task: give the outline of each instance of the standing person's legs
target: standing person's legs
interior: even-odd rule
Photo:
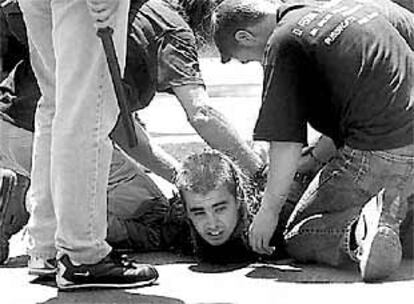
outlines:
[[[47,112],[47,119],[43,119],[44,110],[37,114],[37,121],[47,120],[47,126],[36,130],[33,178],[35,185],[41,182],[47,203],[37,205],[49,205],[47,209],[53,211],[49,202],[53,196],[54,210],[58,219],[56,235],[50,225],[36,236],[32,234],[35,240],[53,234],[56,247],[60,254],[67,254],[74,262],[90,264],[98,262],[109,253],[110,248],[104,240],[106,235],[106,188],[112,149],[108,136],[116,121],[118,110],[102,47],[85,1],[81,0],[63,1],[34,0],[36,1],[22,1],[22,7],[28,27],[29,36],[32,37],[34,47],[41,55],[41,67],[48,69],[45,78],[34,61],[36,74],[42,89],[44,101],[39,104],[39,110],[45,105],[53,105],[56,99],[56,108]],[[125,56],[126,22],[125,18],[114,18],[121,21],[115,27],[114,39],[122,67]],[[119,14],[125,16],[128,8],[127,1],[120,1]],[[40,195],[34,186],[33,197],[35,201],[41,201]],[[56,70],[56,81],[51,77]],[[40,170],[36,168],[39,163],[43,165]],[[52,91],[56,82],[56,92]],[[37,245],[34,250],[41,250]],[[41,170],[43,174],[36,175]]]
[[[81,264],[95,264],[110,253],[110,247],[105,241],[107,224],[106,219],[106,191],[112,147],[108,136],[116,121],[118,110],[102,46],[87,7],[86,1],[73,0],[71,1],[52,1],[53,21],[53,39],[56,57],[56,111],[52,127],[51,165],[52,195],[58,222],[56,234],[56,246],[59,255],[67,254],[73,262]],[[122,52],[119,58],[123,58]]]
[[[31,59],[31,63],[37,79],[42,95],[37,107],[35,118],[35,130],[33,146],[31,181],[31,186],[28,197],[30,217],[28,225],[29,239],[28,252],[31,258],[29,262],[29,268],[43,268],[41,261],[46,261],[55,258],[56,254],[55,242],[56,224],[56,218],[51,194],[50,167],[52,123],[55,111],[55,58],[52,37],[52,13],[49,0],[21,0],[20,5],[23,12],[28,33]],[[34,261],[39,261],[39,265]]]
[[[386,209],[392,208],[391,202],[397,194],[404,201],[414,186],[414,154],[413,145],[404,148],[387,151],[359,151],[346,147],[342,152],[342,157],[335,158],[326,166],[321,171],[312,182],[296,207],[290,219],[286,230],[285,237],[289,254],[301,261],[313,261],[325,263],[336,266],[356,258],[355,254],[352,250],[351,240],[354,236],[352,232],[365,204],[383,188],[386,189],[384,212],[399,212]]]

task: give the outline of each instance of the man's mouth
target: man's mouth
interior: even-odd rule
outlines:
[[[206,234],[208,234],[210,238],[215,239],[217,239],[221,237],[223,233],[222,231],[210,231]]]

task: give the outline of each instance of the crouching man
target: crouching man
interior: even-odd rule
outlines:
[[[378,1],[356,0],[333,1],[325,7],[316,7],[294,4],[285,6],[279,1],[225,0],[214,10],[212,18],[215,40],[224,63],[233,58],[242,62],[261,61],[264,68],[263,100],[255,128],[254,139],[270,142],[270,157],[269,176],[261,207],[254,219],[249,234],[250,246],[259,254],[271,254],[274,249],[269,242],[280,220],[280,212],[286,200],[287,193],[297,168],[302,147],[307,138],[307,122],[323,134],[332,138],[339,149],[339,154],[320,170],[300,200],[289,220],[284,236],[288,253],[297,260],[326,263],[335,266],[352,261],[358,263],[363,281],[383,280],[399,267],[403,251],[412,254],[412,238],[408,246],[401,246],[400,224],[404,220],[412,223],[412,213],[407,213],[407,198],[414,192],[414,51],[414,17],[410,12],[387,0]],[[409,209],[414,207],[410,200]]]

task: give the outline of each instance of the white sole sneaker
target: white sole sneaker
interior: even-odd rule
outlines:
[[[362,278],[365,282],[379,281],[384,279],[391,275],[400,265],[402,257],[402,249],[398,233],[388,226],[380,225],[381,215],[383,207],[384,190],[381,190],[378,195],[372,198],[364,207],[361,212],[360,218],[363,222],[365,235],[360,241],[357,257],[359,261],[359,266]]]
[[[63,255],[58,261],[58,271],[56,275],[56,283],[60,291],[71,291],[79,289],[89,289],[130,288],[147,286],[153,284],[158,278],[158,273],[153,266],[141,264],[116,262],[112,259],[110,254],[104,260],[92,265],[81,265],[77,266],[72,263],[67,255]]]
[[[55,259],[43,260],[45,259],[34,257],[30,257],[28,263],[28,274],[30,275],[44,277],[49,276],[53,276],[57,273],[56,261]]]

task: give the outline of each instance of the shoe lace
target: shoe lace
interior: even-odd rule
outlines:
[[[133,259],[129,258],[126,254],[121,254],[117,252],[112,251],[109,256],[110,258],[104,261],[107,263],[114,263],[118,265],[122,266],[126,268],[135,268],[135,265],[138,263]]]

